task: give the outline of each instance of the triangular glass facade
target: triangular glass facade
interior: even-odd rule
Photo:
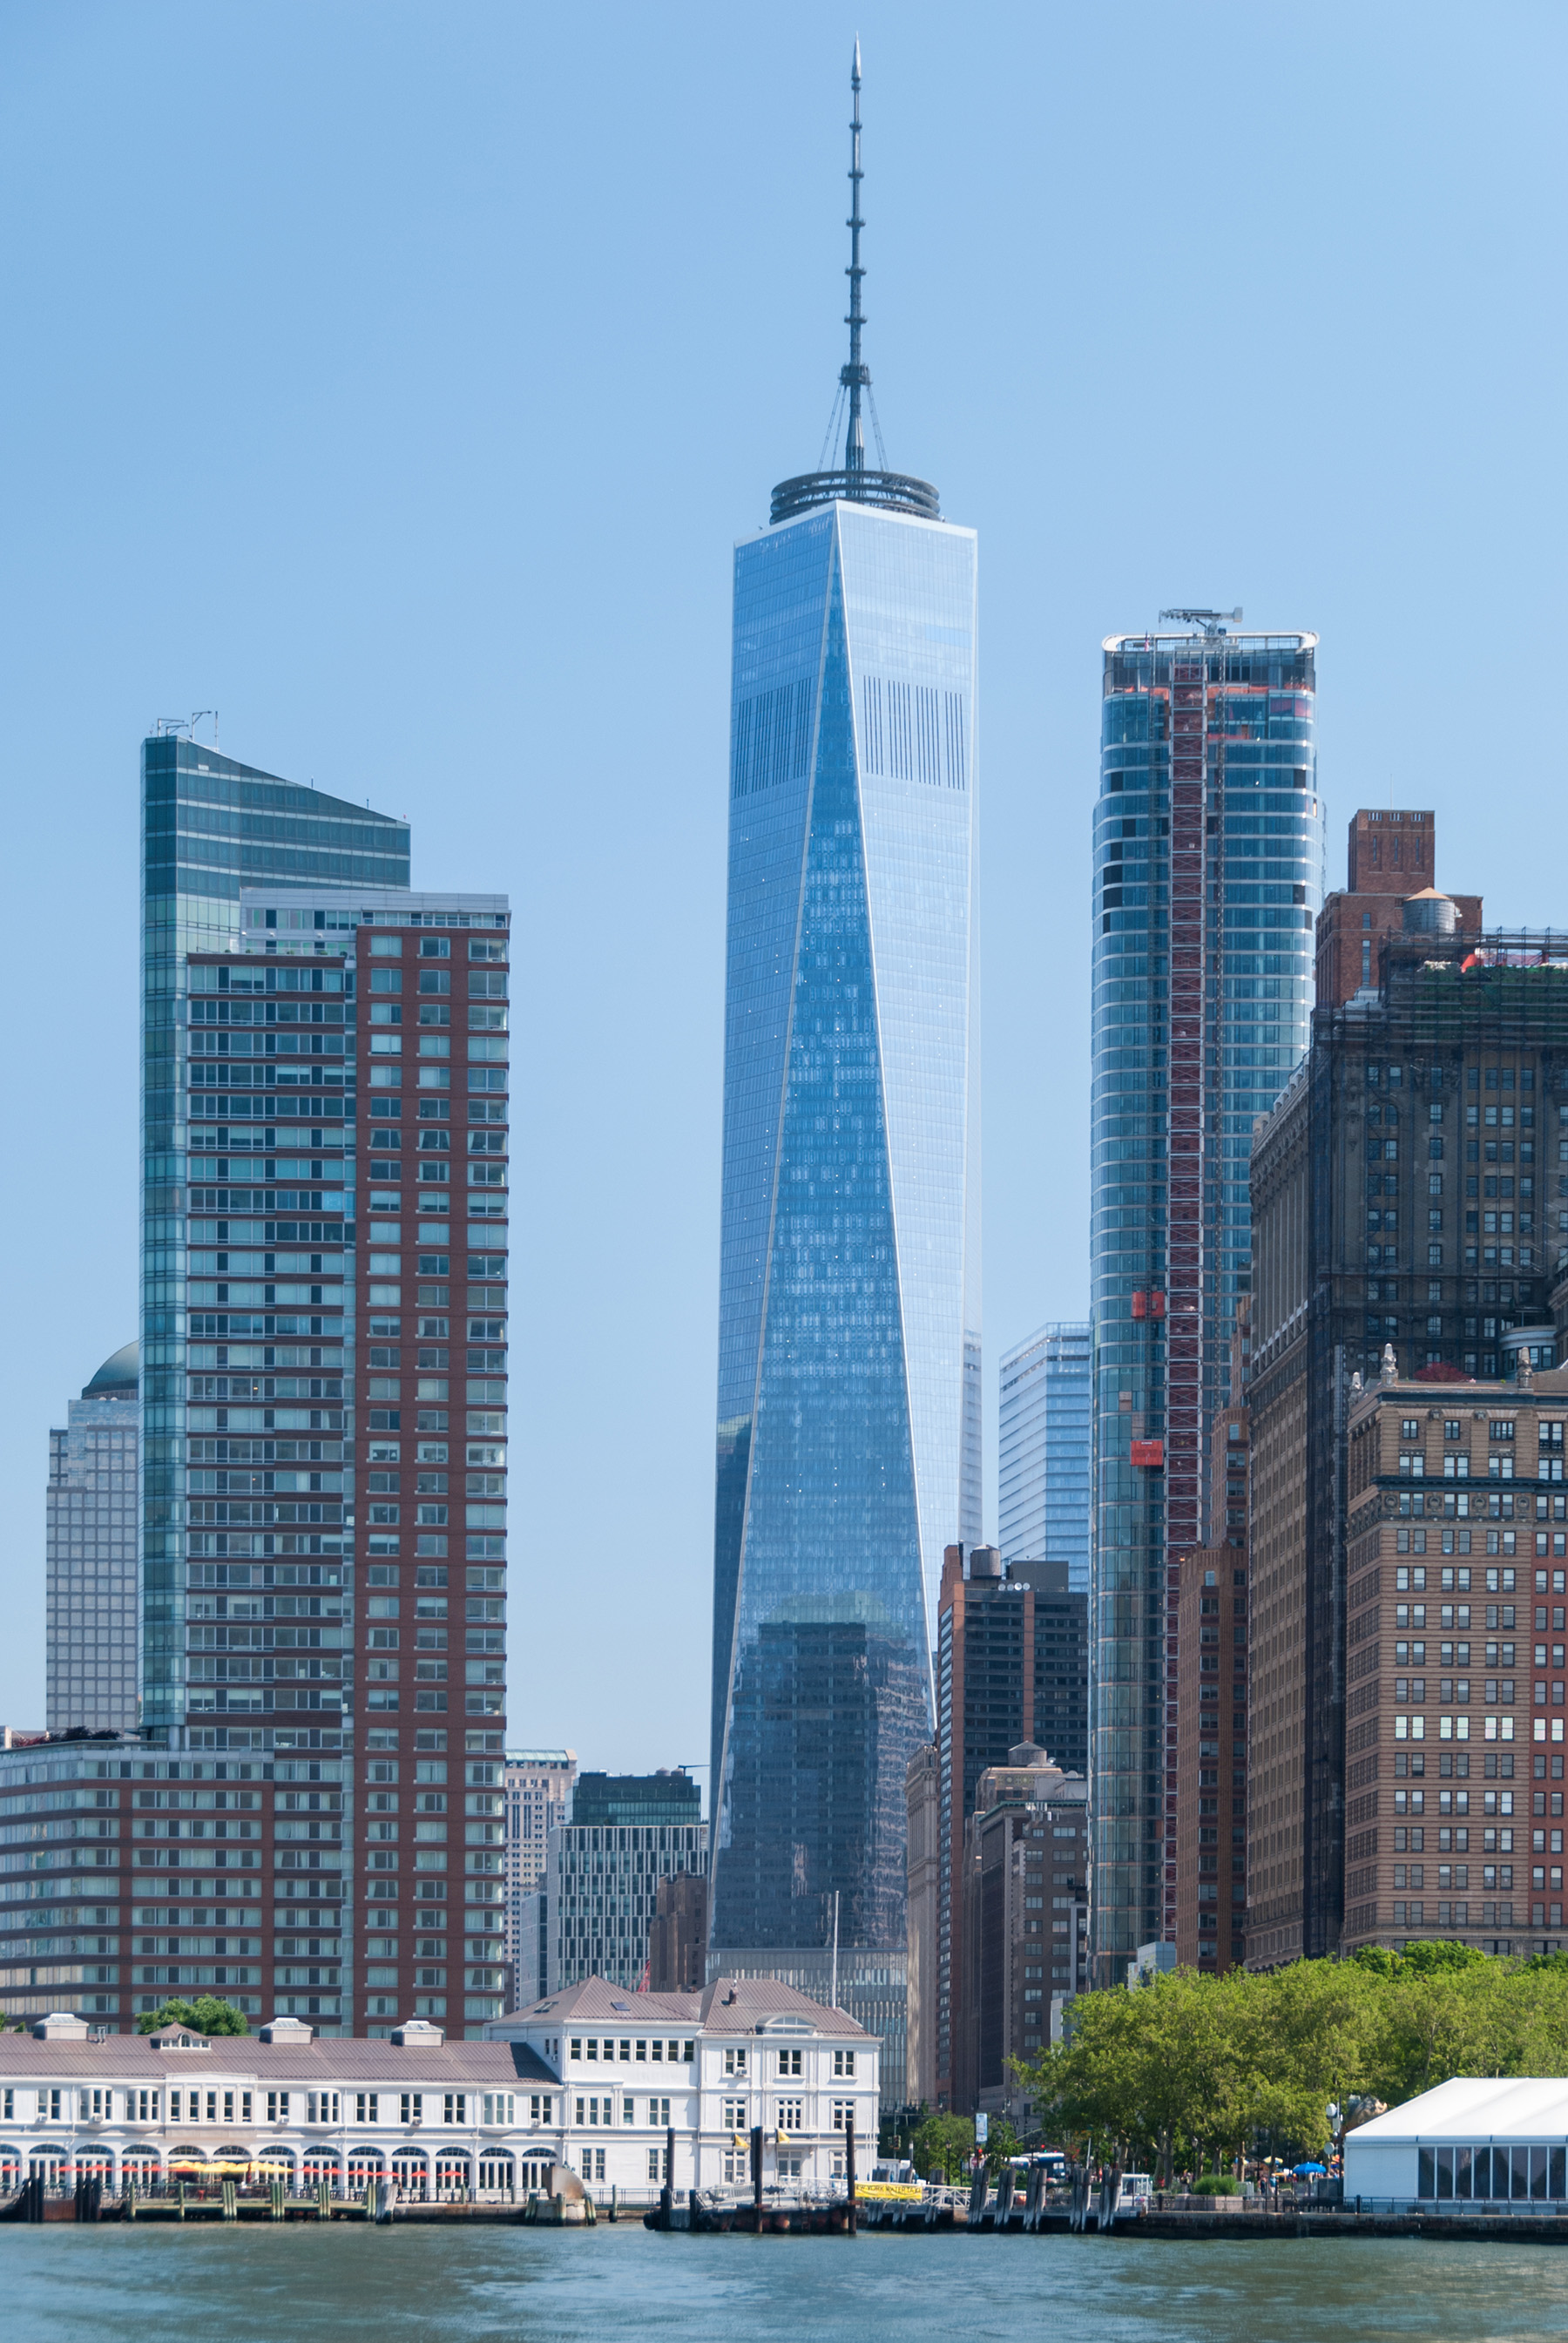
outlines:
[[[970,532],[839,504],[743,544],[737,558],[714,1676],[716,1861],[713,1946],[804,1975],[839,1945],[900,1953],[904,1939],[904,1767],[930,1727],[930,1619],[945,1544],[979,1537],[978,1491],[965,1468],[964,1358],[979,1341],[967,1224],[972,1130],[970,974],[975,547]]]

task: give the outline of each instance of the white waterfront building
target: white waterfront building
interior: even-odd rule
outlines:
[[[632,1994],[597,1977],[489,2025],[487,2040],[447,2041],[440,2026],[411,2020],[383,2040],[318,2037],[305,2021],[278,2017],[254,2036],[207,2037],[176,2026],[149,2036],[104,2034],[69,2013],[43,2017],[26,2033],[0,2035],[0,2193],[41,2170],[49,2187],[98,2175],[109,2187],[154,2184],[193,2164],[248,2162],[283,2167],[298,2187],[358,2194],[375,2178],[395,2177],[404,2196],[509,2196],[550,2188],[552,2167],[567,2166],[592,2187],[644,2191],[662,2186],[672,2129],[676,2190],[749,2185],[750,2127],[763,2126],[767,2186],[827,2188],[844,2176],[847,2127],[853,2122],[861,2171],[876,2153],[879,2045],[848,2017],[769,1979],[719,1979],[699,1995]]]
[[[1452,2203],[1561,2211],[1568,2207],[1568,2078],[1495,2077],[1454,2077],[1348,2132],[1344,2145],[1344,2194],[1405,2204]]]

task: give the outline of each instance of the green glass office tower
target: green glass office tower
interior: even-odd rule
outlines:
[[[330,884],[406,890],[410,875],[407,824],[237,762],[178,731],[149,737],[143,744],[143,1224],[141,1342],[143,1428],[140,1619],[143,1729],[179,1746],[185,1721],[186,1503],[184,1490],[186,1305],[184,1240],[187,1131],[186,997],[187,953],[226,950],[238,942],[241,884],[298,889]]]

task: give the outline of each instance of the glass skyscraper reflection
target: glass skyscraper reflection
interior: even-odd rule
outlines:
[[[970,885],[973,807],[976,550],[974,533],[919,513],[858,502],[858,479],[828,474],[828,491],[737,548],[735,581],[713,1715],[716,1851],[714,1959],[827,1986],[837,1910],[840,1999],[902,2038],[905,1762],[930,1730],[930,1637],[945,1544],[979,1538],[979,1453],[966,1423],[965,1361],[979,1347],[968,1208],[971,1186]]]
[[[1209,1443],[1236,1298],[1251,1287],[1248,1165],[1253,1119],[1271,1106],[1307,1048],[1316,914],[1323,897],[1323,822],[1315,769],[1315,636],[1228,633],[1212,614],[1177,613],[1199,621],[1193,634],[1113,637],[1104,644],[1101,768],[1094,830],[1091,1302],[1094,1347],[1094,1501],[1091,1635],[1094,1947],[1099,1984],[1119,1981],[1124,1958],[1143,1941],[1175,1938],[1177,1808],[1200,1789],[1177,1774],[1177,1619],[1182,1555],[1204,1543]],[[1245,1764],[1245,1718],[1225,1714],[1200,1759],[1230,1774]]]

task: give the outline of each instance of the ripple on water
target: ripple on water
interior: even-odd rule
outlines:
[[[873,2236],[858,2239],[655,2237],[634,2224],[584,2232],[286,2227],[86,2228],[9,2227],[0,2252],[7,2330],[22,2343],[95,2343],[132,2336],[162,2343],[608,2343],[654,2337],[687,2343],[857,2343],[871,2334],[903,2343],[1081,2342],[1113,2343],[1562,2343],[1568,2328],[1568,2256],[1554,2248],[1364,2239],[1250,2243]]]

